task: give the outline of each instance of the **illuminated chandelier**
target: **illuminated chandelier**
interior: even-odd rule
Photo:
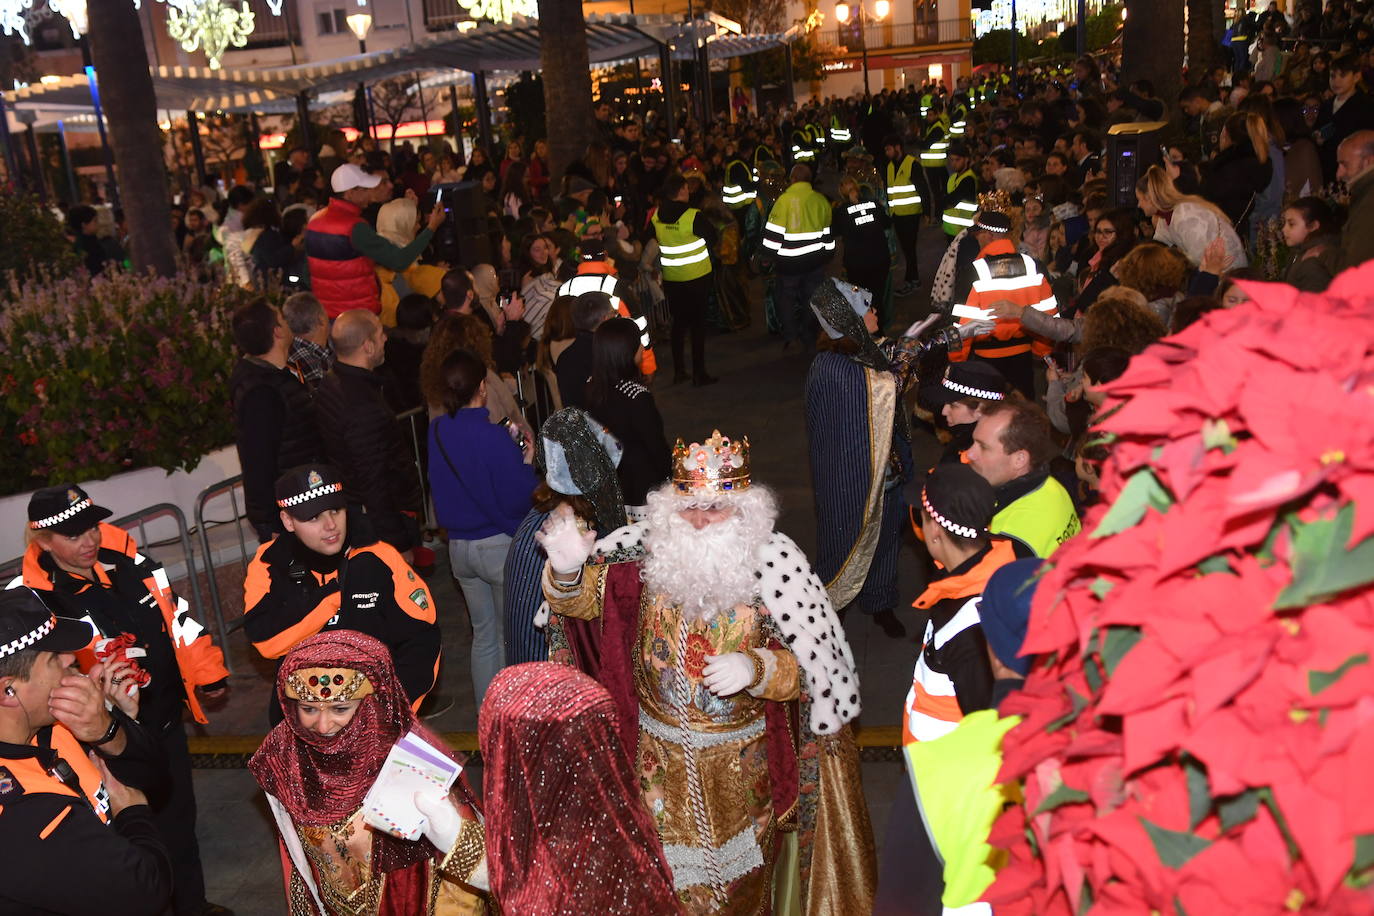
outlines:
[[[221,0],[167,0],[167,33],[189,53],[202,48],[207,56],[210,69],[219,69],[221,57],[229,46],[243,48],[254,28],[254,15],[245,0],[237,11]]]
[[[474,20],[487,19],[497,23],[507,24],[513,21],[516,17],[537,18],[538,9],[537,0],[457,0],[458,4],[465,9]]]
[[[74,38],[79,38],[87,29],[86,0],[17,0],[0,0],[0,31],[7,35],[18,34],[25,44],[31,44],[29,29],[51,15],[66,17]]]

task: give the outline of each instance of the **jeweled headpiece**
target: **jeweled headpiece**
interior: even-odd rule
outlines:
[[[1013,207],[1013,202],[1010,195],[1007,191],[999,189],[978,194],[978,202],[979,210],[983,212],[996,212],[1009,215]]]
[[[361,671],[349,668],[303,668],[287,674],[285,693],[288,698],[304,702],[317,703],[343,701],[360,699],[373,693],[373,685]]]
[[[674,446],[672,477],[674,487],[681,493],[723,493],[747,489],[750,483],[749,446],[747,437],[736,442],[722,435],[719,430],[714,430],[712,436],[703,442],[685,446],[680,438]]]

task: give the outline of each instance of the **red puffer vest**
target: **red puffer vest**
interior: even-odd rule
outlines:
[[[336,197],[307,224],[305,232],[305,249],[308,258],[312,291],[322,304],[331,319],[350,309],[366,308],[377,314],[382,310],[374,262],[353,248],[350,235],[354,226],[362,221],[360,208],[341,198]]]

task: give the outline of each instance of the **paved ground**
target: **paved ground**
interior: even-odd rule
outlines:
[[[786,351],[763,328],[761,303],[756,302],[752,327],[733,334],[711,336],[707,349],[708,369],[722,380],[706,390],[660,384],[654,389],[670,439],[699,440],[717,427],[730,436],[749,435],[755,479],[776,489],[782,509],[778,527],[813,554],[816,540],[803,414],[802,385],[810,358]],[[196,770],[195,779],[201,814],[199,830],[210,898],[243,914],[268,914],[282,912],[279,862],[264,804],[247,770],[237,768]],[[908,605],[925,581],[927,557],[908,535],[901,567],[902,614],[907,621],[908,640],[891,640],[860,614],[849,615],[845,623],[862,682],[864,712],[859,723],[867,729],[897,725],[914,658],[917,621]],[[446,732],[475,731],[476,715],[466,661],[471,633],[462,601],[442,557],[430,583],[443,627],[444,655],[438,706],[451,700],[453,705],[428,720],[430,725]],[[265,729],[269,671],[238,632],[231,637],[229,649],[234,662],[233,697],[225,708],[214,713],[211,727],[192,731],[203,736],[260,736]],[[880,842],[890,796],[905,777],[894,754],[864,763],[865,791]],[[944,243],[938,229],[925,229],[921,249],[922,277],[931,277]],[[241,583],[236,566],[220,569],[227,607],[241,607]],[[897,323],[903,326],[925,313],[924,291],[898,302]],[[659,363],[671,362],[665,351]]]

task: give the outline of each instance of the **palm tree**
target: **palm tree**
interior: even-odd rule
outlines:
[[[156,103],[141,26],[131,0],[102,0],[88,4],[89,29],[88,35],[117,172],[120,195],[129,231],[132,263],[137,272],[151,268],[164,277],[176,273],[176,248],[170,222],[170,200],[163,156],[163,144],[156,117]]]
[[[1151,82],[1158,97],[1168,105],[1174,105],[1180,89],[1181,75],[1179,64],[1184,55],[1184,0],[1126,0],[1127,16],[1123,31],[1121,77],[1124,84],[1143,78]]]
[[[592,99],[589,56],[581,0],[538,0],[542,71],[551,175],[556,184],[566,167],[581,158],[588,144],[596,138]]]

